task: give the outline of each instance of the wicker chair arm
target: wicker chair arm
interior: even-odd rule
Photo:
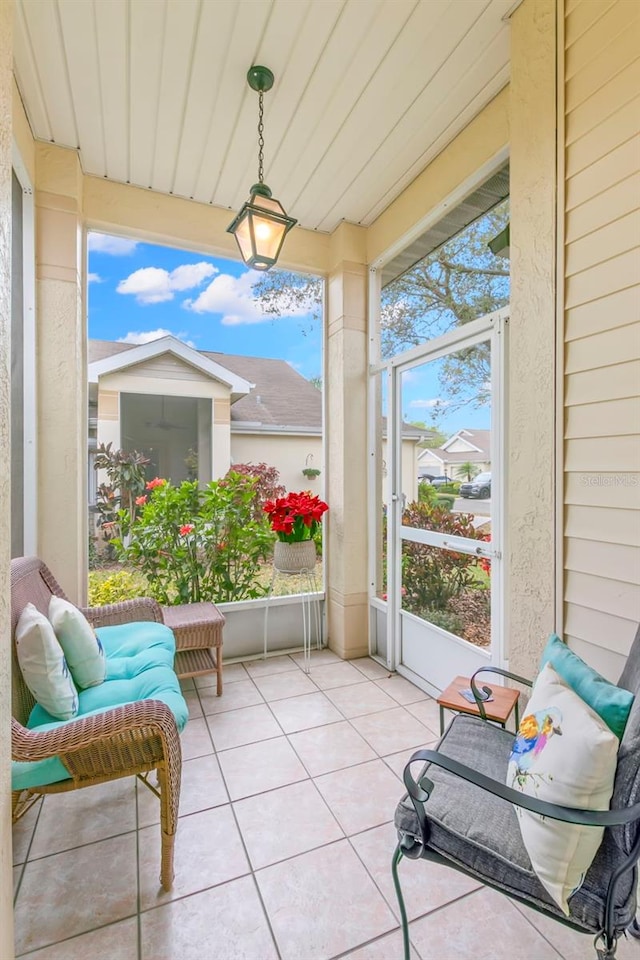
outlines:
[[[94,627],[109,626],[144,621],[163,622],[161,607],[155,599],[144,597],[98,607],[81,608],[84,615]]]
[[[160,736],[169,747],[179,743],[179,736],[174,716],[169,708],[162,701],[149,699],[128,704],[72,721],[61,726],[43,731],[26,729],[12,717],[12,759],[18,761],[35,761],[85,750],[95,744],[133,731],[145,729]]]

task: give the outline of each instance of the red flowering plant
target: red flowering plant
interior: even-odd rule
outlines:
[[[251,478],[230,473],[225,479],[211,482],[202,487],[195,481],[184,481],[176,486],[162,478],[155,478],[146,484],[145,493],[140,495],[134,519],[127,511],[119,511],[121,526],[129,531],[129,538],[113,540],[122,561],[137,568],[146,578],[150,595],[164,605],[206,601],[221,602],[250,599],[264,595],[266,588],[260,581],[261,565],[268,557],[273,541],[263,514],[256,520],[254,511],[255,483]]]
[[[264,505],[263,510],[267,514],[272,529],[277,535],[278,539],[284,542],[297,542],[313,539],[320,526],[323,514],[328,509],[328,505],[317,496],[312,496],[308,490],[296,493],[292,492],[281,498],[267,501]]]

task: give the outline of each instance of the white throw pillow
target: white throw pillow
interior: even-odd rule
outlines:
[[[65,659],[64,652],[56,637],[51,622],[30,603],[23,609],[16,627],[16,645],[18,661],[26,684],[38,703],[52,716],[62,720],[71,719],[77,715],[79,703],[76,689]]]
[[[613,789],[619,741],[603,721],[562,679],[548,663],[539,674],[512,749],[506,784],[538,799],[572,807],[593,810],[608,810]],[[602,840],[604,829],[563,823],[516,807],[523,839],[533,867],[541,882],[565,914],[569,914],[568,899],[581,885]]]
[[[52,596],[49,605],[48,616],[60,644],[64,652],[70,671],[77,686],[81,689],[101,684],[105,680],[106,668],[106,661],[103,648],[93,629],[81,611],[68,601],[56,596]]]

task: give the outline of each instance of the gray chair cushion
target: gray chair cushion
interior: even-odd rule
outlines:
[[[535,874],[523,843],[517,817],[511,804],[434,765],[427,765],[427,774],[435,787],[425,806],[429,827],[428,846],[469,873],[509,894],[523,898],[547,913],[564,919],[562,911],[551,899]],[[440,752],[504,784],[514,735],[499,727],[471,717],[459,715],[452,722],[438,746]],[[620,853],[610,830],[606,830],[602,844],[580,890],[570,898],[571,921],[595,933],[603,927],[605,895],[611,871],[620,861]],[[621,881],[616,899],[615,922],[619,933],[627,928],[635,916],[635,890],[632,874]],[[395,824],[398,832],[419,838],[419,825],[412,802],[405,796],[396,809]],[[415,780],[420,771],[417,763],[412,772]]]
[[[618,754],[618,762],[611,805],[611,809],[619,809],[640,802],[640,628],[638,628],[624,668],[617,685],[635,694],[635,698]],[[616,842],[623,853],[629,854],[634,845],[639,827],[637,823],[611,828]]]

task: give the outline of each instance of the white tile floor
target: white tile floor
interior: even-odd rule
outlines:
[[[436,703],[404,679],[389,674],[371,659],[344,663],[327,650],[313,655],[311,674],[305,677],[300,656],[283,656],[226,667],[224,696],[216,698],[212,677],[184,684],[191,716],[183,737],[184,764],[174,888],[169,894],[159,888],[159,823],[157,799],[132,779],[46,799],[37,805],[14,829],[16,954],[38,960],[276,960],[402,960],[402,946],[389,865],[396,838],[391,819],[402,792],[401,773],[410,750],[437,740],[438,718]],[[581,960],[592,957],[590,939],[547,920],[446,867],[404,861],[401,866],[415,960]],[[619,949],[619,960],[640,960],[640,946],[626,941]]]

